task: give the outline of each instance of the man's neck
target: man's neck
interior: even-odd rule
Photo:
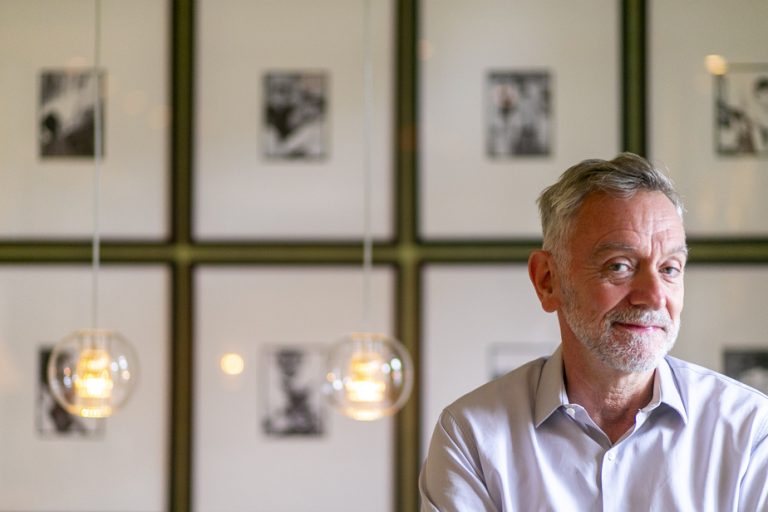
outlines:
[[[563,346],[564,377],[567,393],[570,402],[579,404],[584,407],[592,419],[603,431],[614,444],[634,425],[636,413],[651,401],[653,394],[654,370],[637,373],[620,372],[607,367],[579,349],[569,350],[571,347]]]

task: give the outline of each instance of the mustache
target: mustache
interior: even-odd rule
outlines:
[[[666,310],[658,310],[644,309],[627,308],[610,311],[606,318],[609,323],[626,323],[647,326],[657,326],[662,327],[665,331],[672,327],[672,322],[671,318]]]

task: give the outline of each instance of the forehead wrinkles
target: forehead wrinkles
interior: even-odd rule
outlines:
[[[637,247],[631,244],[620,242],[608,241],[597,245],[594,249],[592,253],[594,257],[599,258],[605,255],[613,253],[639,255],[644,252],[642,247]],[[651,251],[654,245],[658,246],[661,258],[676,255],[686,260],[688,255],[688,249],[684,241],[680,245],[672,243],[667,248],[661,242],[652,242]]]
[[[682,220],[669,199],[661,193],[651,192],[641,192],[629,198],[618,198],[601,195],[589,197],[571,220],[568,231],[569,240],[577,243],[581,240],[592,239],[595,245],[603,241],[633,242],[642,240],[656,243],[679,238],[681,242],[686,240]]]

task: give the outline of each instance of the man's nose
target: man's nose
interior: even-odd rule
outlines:
[[[658,310],[663,309],[666,305],[666,288],[664,284],[663,277],[654,269],[644,269],[636,274],[632,281],[632,289],[629,298],[631,304],[639,306],[644,306],[654,310]]]

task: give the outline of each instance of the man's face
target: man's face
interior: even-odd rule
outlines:
[[[560,306],[558,310],[564,343],[580,343],[600,362],[613,369],[624,372],[637,372],[651,370],[672,347],[676,339],[683,302],[683,274],[687,253],[682,221],[670,200],[662,192],[640,192],[630,199],[613,198],[603,194],[594,194],[586,200],[574,218],[571,231],[564,248],[567,255],[567,268],[560,271]]]

